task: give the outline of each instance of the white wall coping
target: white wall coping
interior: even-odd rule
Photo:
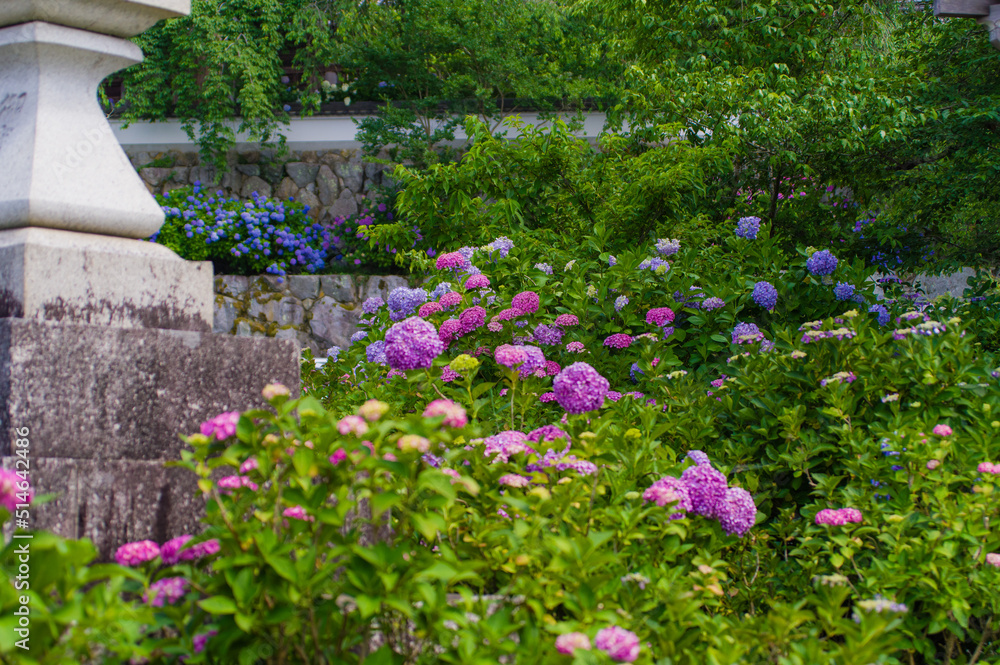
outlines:
[[[316,116],[291,119],[280,131],[286,138],[288,148],[296,151],[309,150],[358,149],[362,146],[356,137],[357,132],[356,119],[369,116]],[[184,131],[180,119],[157,122],[144,121],[131,123],[127,128],[123,128],[124,121],[112,118],[111,123],[115,135],[122,146],[131,151],[196,150],[196,144],[192,142]],[[594,144],[604,128],[606,117],[604,113],[584,113],[584,128],[578,135]],[[514,114],[528,125],[539,127],[547,126],[549,122],[540,118],[538,113]],[[469,140],[462,126],[456,128],[456,145],[463,145]],[[246,132],[236,135],[237,148],[255,145],[249,141]],[[238,127],[238,121],[233,121],[232,126],[234,133]],[[571,114],[562,114],[562,118],[571,118]]]

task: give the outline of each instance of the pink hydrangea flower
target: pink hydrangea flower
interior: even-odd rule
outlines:
[[[554,376],[558,374],[562,369],[560,365],[556,362],[551,360],[547,360],[545,364],[545,369],[546,375],[550,376]]]
[[[34,494],[29,482],[21,477],[15,470],[5,469],[0,469],[0,505],[4,506],[13,516],[18,504],[31,503]],[[26,486],[28,488],[26,492],[19,489]],[[25,500],[25,493],[27,496],[27,500]]]
[[[397,447],[404,452],[413,452],[426,453],[430,448],[430,441],[424,437],[410,434],[402,436],[397,443]]]
[[[940,461],[935,459],[931,459],[933,460],[928,461],[925,467],[929,470],[933,470],[937,468],[940,464]]]
[[[555,401],[556,397],[554,392],[546,392],[539,396],[539,400],[544,403]]]
[[[486,317],[486,310],[480,306],[473,306],[461,312],[459,318],[462,328],[462,333],[467,334],[484,325]]]
[[[177,563],[181,560],[180,553],[185,544],[194,537],[191,535],[183,535],[166,541],[160,549],[160,554],[162,561],[165,565],[173,565]]]
[[[518,488],[522,488],[526,487],[530,484],[530,480],[528,478],[515,474],[505,474],[498,479],[498,484]]]
[[[302,506],[294,506],[285,509],[282,514],[286,517],[304,521],[314,521],[313,517],[309,516]]]
[[[449,383],[455,380],[462,378],[461,374],[447,366],[442,369],[441,377],[441,381],[445,383]]]
[[[978,465],[977,470],[978,472],[983,473],[996,474],[1000,475],[1000,466],[989,462],[983,462]]]
[[[952,428],[946,424],[938,424],[933,428],[932,432],[936,435],[944,437],[951,436],[953,432]]]
[[[232,476],[226,476],[219,479],[216,486],[221,490],[228,491],[242,487],[247,487],[254,491],[258,490],[258,485],[245,476],[240,476],[234,475]]]
[[[459,304],[462,299],[461,295],[453,291],[451,291],[444,294],[440,297],[438,302],[445,308],[449,308]]]
[[[988,553],[986,556],[986,562],[990,565],[1000,568],[1000,553]]]
[[[499,321],[505,321],[510,320],[521,314],[515,310],[511,308],[506,308],[508,309],[501,310],[494,318]]]
[[[638,636],[627,630],[616,626],[612,626],[598,631],[594,643],[595,647],[606,652],[611,659],[620,662],[634,662],[638,657],[640,649]]]
[[[859,510],[852,508],[844,508],[840,509],[825,509],[820,511],[816,514],[815,521],[816,525],[821,525],[842,526],[849,523],[860,523],[862,520],[862,514]]]
[[[202,435],[210,438],[213,436],[218,440],[224,440],[236,434],[236,427],[240,416],[239,412],[234,411],[220,414],[215,417],[201,424],[200,431]]]
[[[555,645],[558,652],[567,655],[572,655],[575,649],[580,649],[588,651],[592,648],[589,638],[585,634],[578,632],[572,632],[560,635],[556,638]]]
[[[503,325],[497,321],[491,321],[486,327],[490,332],[498,333],[503,331]]]
[[[555,318],[554,324],[560,326],[569,326],[578,325],[579,321],[577,316],[572,314],[560,314]]]
[[[671,504],[673,509],[677,511],[670,514],[669,518],[673,520],[684,517],[685,513],[693,510],[690,496],[686,485],[681,479],[670,476],[665,476],[652,484],[643,494],[643,501],[652,502],[661,507]]]
[[[353,434],[359,437],[368,431],[368,425],[363,417],[356,415],[349,415],[341,419],[337,425],[338,430],[341,435]]]
[[[247,459],[240,465],[239,470],[241,474],[245,474],[249,472],[258,468],[258,462],[255,457],[251,457]]]
[[[490,281],[486,275],[482,274],[469,276],[464,285],[465,290],[471,290],[481,288],[486,288],[490,286]]]
[[[620,349],[626,348],[631,345],[633,339],[630,335],[623,333],[618,333],[609,336],[604,341],[604,346]]]
[[[511,307],[519,315],[534,313],[538,310],[540,301],[537,293],[531,291],[527,291],[518,294],[513,297]]]
[[[347,456],[346,452],[343,448],[339,448],[330,455],[329,460],[330,464],[336,465],[345,460]]]
[[[163,607],[166,603],[173,604],[183,597],[186,592],[188,587],[188,583],[186,579],[182,577],[172,577],[159,580],[150,585],[149,589],[142,594],[143,601],[154,607]]]
[[[437,302],[429,302],[420,306],[417,313],[419,317],[425,318],[435,313],[441,312],[443,310],[443,306]]]
[[[448,344],[464,334],[463,326],[460,320],[456,318],[451,318],[443,321],[438,331],[438,337],[443,343]]]
[[[270,401],[280,396],[289,396],[291,391],[285,386],[278,383],[273,383],[265,386],[262,391],[262,395],[266,400]]]
[[[581,353],[585,351],[585,347],[584,344],[578,341],[574,341],[567,344],[565,349],[570,352],[577,353]]]
[[[524,363],[528,359],[523,348],[505,344],[496,348],[494,352],[494,358],[497,363],[506,367],[513,368]]]
[[[468,259],[458,252],[449,252],[440,255],[436,261],[436,269],[440,270],[449,269],[463,269],[468,267],[470,263]]]
[[[442,423],[445,427],[460,428],[465,426],[468,421],[465,409],[459,404],[447,399],[440,399],[432,401],[428,404],[423,413],[423,417],[430,418],[444,416]]]
[[[675,313],[669,308],[664,307],[662,308],[653,308],[648,311],[646,317],[646,323],[650,325],[655,325],[661,327],[675,320]]]
[[[166,565],[173,565],[181,561],[193,561],[216,553],[221,550],[219,540],[213,539],[185,548],[186,544],[194,537],[190,535],[184,535],[167,541],[160,549],[160,555],[162,562]]]
[[[128,543],[123,545],[116,550],[115,559],[119,565],[132,567],[157,558],[160,554],[160,549],[154,541],[147,540]]]

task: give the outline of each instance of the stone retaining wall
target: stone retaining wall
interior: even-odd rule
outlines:
[[[362,303],[369,297],[378,296],[387,301],[389,291],[401,286],[409,286],[406,278],[399,276],[338,275],[277,277],[273,276],[223,276],[215,276],[214,332],[246,337],[269,337],[298,340],[302,348],[310,348],[317,357],[325,357],[330,346],[348,347],[352,333],[357,332]]]
[[[391,187],[393,183],[383,164],[363,162],[360,150],[290,151],[282,154],[270,149],[232,150],[228,156],[226,173],[210,165],[202,165],[198,152],[173,150],[162,152],[138,151],[126,148],[126,153],[151,193],[161,194],[199,182],[206,186],[222,190],[227,197],[235,196],[249,199],[252,193],[286,200],[291,197],[311,207],[308,215],[319,222],[329,222],[335,217],[345,217],[357,213],[367,200],[375,197],[375,188],[379,186]]]

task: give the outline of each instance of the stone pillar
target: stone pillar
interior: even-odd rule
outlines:
[[[1,0],[0,9],[0,443],[3,465],[13,469],[15,429],[28,428],[30,477],[37,493],[55,493],[54,502],[31,509],[32,527],[94,540],[105,559],[124,541],[150,538],[158,541],[197,530],[201,501],[189,472],[164,468],[164,461],[179,459],[182,446],[177,434],[197,431],[199,423],[222,412],[260,406],[262,386],[275,380],[298,390],[299,354],[295,341],[212,335],[213,279],[211,263],[185,262],[167,248],[145,241],[162,226],[164,215],[126,158],[97,102],[97,85],[111,73],[142,60],[141,50],[127,40],[160,20],[188,13],[191,0]]]

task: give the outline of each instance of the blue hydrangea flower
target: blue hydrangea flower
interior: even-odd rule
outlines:
[[[838,301],[843,301],[851,299],[855,292],[854,286],[845,282],[838,282],[833,291],[835,296]]]
[[[388,306],[391,312],[390,318],[396,322],[413,314],[419,306],[427,301],[428,295],[427,291],[423,289],[410,289],[406,287],[398,287],[389,294],[388,301]]]
[[[676,239],[658,239],[655,245],[656,251],[662,256],[667,257],[676,254],[680,248],[680,241]]]
[[[833,273],[838,264],[838,259],[828,250],[820,250],[812,254],[808,259],[806,265],[810,274],[817,276],[829,275]]]
[[[761,219],[755,216],[750,216],[739,219],[735,234],[738,237],[750,240],[755,240],[759,232]]]
[[[629,303],[629,299],[623,295],[618,297],[617,297],[614,303],[614,307],[616,311],[620,311]]]
[[[352,344],[366,338],[368,333],[365,331],[359,331],[350,336],[350,341]]]
[[[766,281],[760,281],[755,284],[752,295],[752,297],[755,303],[769,311],[773,310],[776,305],[778,294],[777,290],[773,285]]]
[[[880,304],[874,304],[868,309],[869,313],[875,313],[877,316],[877,321],[880,326],[884,326],[889,323],[891,317],[886,307]]]
[[[534,267],[544,273],[549,275],[553,275],[553,270],[552,266],[546,263],[536,263]]]
[[[450,282],[441,282],[430,294],[429,299],[433,301],[437,301],[440,297],[446,293],[450,292],[452,290],[452,286]]]
[[[382,340],[378,340],[368,345],[366,349],[366,358],[368,362],[380,364],[384,365],[388,364],[385,352],[385,342]]]

